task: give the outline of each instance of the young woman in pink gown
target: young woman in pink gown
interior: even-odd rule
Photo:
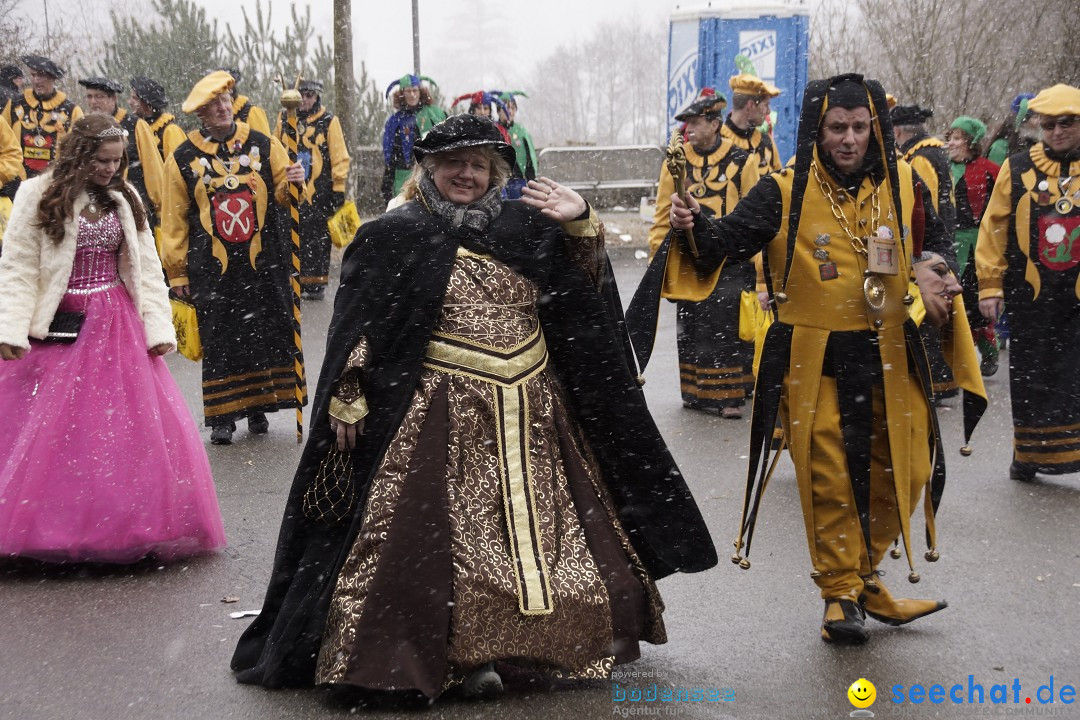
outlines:
[[[193,420],[162,357],[176,346],[165,283],[142,205],[123,177],[126,164],[124,132],[112,118],[95,113],[77,122],[62,143],[53,170],[23,183],[16,197],[0,258],[0,381],[0,558],[22,557],[54,562],[131,563],[149,555],[167,561],[224,547],[225,537],[208,460]],[[82,313],[84,318],[73,343],[44,342],[54,321],[66,313]]]

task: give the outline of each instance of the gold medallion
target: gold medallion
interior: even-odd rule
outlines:
[[[223,184],[226,188],[230,190],[234,190],[240,185],[238,178],[234,175],[229,175],[225,177]]]
[[[45,144],[45,138],[41,135],[35,135],[33,142],[36,147],[43,147]]]
[[[886,291],[884,283],[879,277],[872,275],[864,279],[864,294],[867,304],[872,310],[879,311],[884,307],[886,298]]]
[[[1061,197],[1055,204],[1055,209],[1058,214],[1063,215],[1067,215],[1072,211],[1074,206],[1071,200],[1066,197]]]

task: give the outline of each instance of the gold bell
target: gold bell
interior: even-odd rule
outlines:
[[[739,565],[742,559],[741,555],[738,553],[736,553],[731,556],[731,562],[734,564]]]
[[[875,319],[873,322],[873,326],[876,328],[881,328],[883,324],[883,321],[879,318],[880,319]]]
[[[973,453],[973,448],[969,445],[965,445],[960,448],[960,454],[965,457],[970,457]]]
[[[890,552],[891,557],[894,559],[900,559],[902,556],[902,551],[898,547],[894,547]]]
[[[924,555],[925,559],[929,562],[937,562],[940,558],[940,553],[936,549],[932,549],[927,551]]]
[[[903,296],[902,301],[905,306],[909,306],[913,304],[915,299],[910,293]]]
[[[775,294],[775,300],[778,304],[782,304],[788,302],[789,298],[787,294],[783,292],[779,292]]]
[[[918,583],[921,579],[921,576],[917,572],[913,571],[909,574],[908,579],[909,583],[914,584]]]
[[[820,577],[822,573],[816,570],[814,570],[809,573],[809,577],[812,579],[816,579]]]
[[[739,563],[739,567],[744,570],[749,569],[751,565],[750,561],[746,558],[742,558]]]
[[[640,374],[638,374],[635,379],[636,383],[639,387],[643,387],[646,382],[646,379]]]

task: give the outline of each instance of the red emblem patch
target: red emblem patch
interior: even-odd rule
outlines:
[[[254,234],[256,227],[253,196],[250,188],[242,187],[234,192],[227,192],[219,191],[213,195],[212,202],[214,225],[217,234],[223,241],[231,243],[241,243],[248,242]]]
[[[1038,258],[1041,264],[1051,270],[1064,271],[1080,264],[1080,215],[1063,217],[1052,213],[1038,218],[1039,236]]]
[[[26,168],[36,173],[42,173],[46,171],[53,158],[53,150],[55,143],[55,134],[39,134],[23,133],[22,139],[23,143],[23,163]]]

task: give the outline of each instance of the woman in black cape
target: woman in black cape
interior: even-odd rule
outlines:
[[[559,678],[605,678],[613,665],[639,658],[639,641],[666,641],[655,580],[674,572],[698,572],[716,564],[715,550],[697,507],[649,413],[638,385],[614,279],[603,249],[603,227],[579,194],[546,179],[530,182],[522,203],[499,199],[515,154],[489,120],[461,114],[439,124],[415,148],[420,163],[404,190],[411,201],[364,226],[346,251],[310,433],[287,503],[273,572],[262,611],[240,640],[232,664],[239,681],[272,687],[312,685],[418,691],[430,699],[459,684],[470,696],[489,696],[503,689],[499,672],[513,664]]]

